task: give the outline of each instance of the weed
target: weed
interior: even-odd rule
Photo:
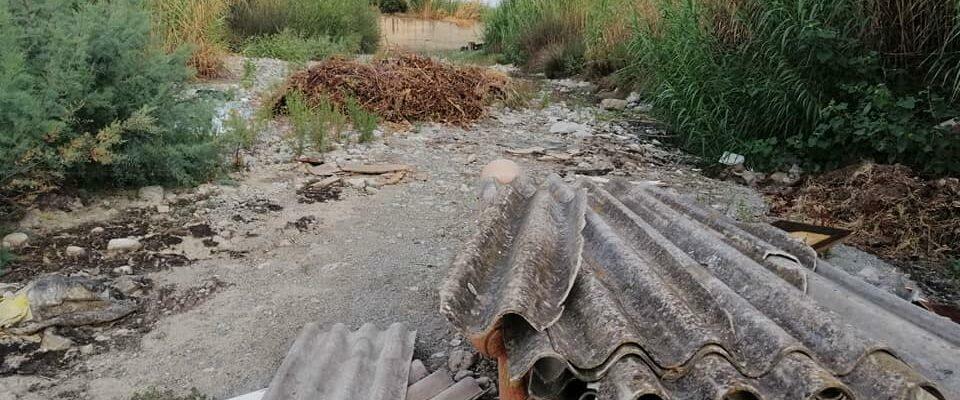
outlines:
[[[17,256],[8,249],[4,247],[0,247],[0,275],[2,275],[4,270],[6,266],[13,262],[17,260]]]
[[[326,96],[317,97],[317,105],[316,110],[319,114],[319,120],[329,134],[328,137],[334,140],[339,140],[347,121],[347,116],[342,113],[339,106]]]
[[[264,125],[263,121],[255,117],[249,121],[236,111],[233,111],[230,115],[224,122],[224,131],[220,138],[221,143],[232,156],[234,168],[239,169],[243,166],[242,152],[251,150],[256,142],[258,136]]]
[[[358,141],[362,143],[372,141],[374,134],[379,122],[379,117],[374,113],[363,108],[355,98],[347,98],[346,107],[355,129],[359,132]]]
[[[223,58],[226,54],[226,33],[225,16],[231,0],[149,0],[149,5],[154,17],[154,31],[162,39],[164,50],[171,52],[188,45],[193,52],[189,61],[191,66],[195,68],[201,77],[216,77],[224,72]]]
[[[246,89],[252,88],[256,80],[257,66],[253,61],[249,59],[245,59],[243,63],[243,74],[241,80],[241,85]]]
[[[956,259],[948,264],[948,272],[955,280],[960,281],[960,259]]]
[[[289,118],[293,128],[293,147],[296,155],[302,155],[306,150],[309,143],[311,140],[317,151],[322,151],[324,145],[325,133],[323,125],[319,116],[309,105],[301,92],[294,91],[286,95],[286,106]]]
[[[180,396],[171,390],[162,391],[155,388],[151,388],[134,394],[129,400],[212,400],[212,398],[201,393],[198,389],[194,388],[191,389],[189,394]]]
[[[336,39],[326,36],[305,36],[289,29],[285,29],[279,33],[255,37],[248,40],[242,46],[242,53],[249,57],[275,58],[298,63],[303,63],[313,60],[321,60],[337,54],[350,54],[358,52],[360,44],[353,37]]]
[[[369,0],[240,0],[231,7],[228,19],[231,30],[234,36],[233,41],[238,43],[248,38],[270,36],[288,29],[301,38],[330,38],[334,41],[344,41],[358,44],[360,51],[371,53],[375,51],[379,43],[379,22],[377,9],[369,5]]]
[[[505,96],[503,101],[505,106],[512,109],[522,109],[528,107],[530,103],[535,97],[538,90],[538,86],[532,82],[527,80],[514,80],[507,86]]]

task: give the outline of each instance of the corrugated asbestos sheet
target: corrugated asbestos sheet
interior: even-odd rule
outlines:
[[[357,331],[351,332],[342,324],[334,325],[328,332],[323,332],[318,324],[313,323],[306,326],[288,353],[277,373],[270,384],[264,400],[402,400],[406,394],[409,370],[417,334],[402,324],[394,324],[382,331],[371,324],[364,325]]]
[[[818,259],[814,251],[775,228],[760,224],[740,224],[711,210],[700,208],[661,187],[617,181],[602,187],[586,181],[569,187],[554,176],[538,187],[523,178],[504,186],[484,186],[478,232],[456,258],[451,276],[441,292],[441,311],[476,344],[500,330],[508,353],[511,378],[525,381],[533,398],[668,399],[960,399],[960,331],[956,325],[850,276]]]

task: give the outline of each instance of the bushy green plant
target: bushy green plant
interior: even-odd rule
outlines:
[[[242,152],[251,150],[255,144],[256,140],[264,126],[264,121],[255,117],[249,120],[238,112],[234,110],[223,123],[224,130],[219,139],[220,144],[233,156],[233,166],[238,169],[243,167]]]
[[[559,77],[577,73],[583,67],[585,48],[585,21],[592,3],[585,0],[508,0],[491,12],[487,19],[484,34],[486,42],[491,50],[503,53],[507,61],[521,65],[526,65],[535,70],[547,72],[550,77]]]
[[[167,55],[151,41],[150,16],[142,1],[130,0],[95,2],[80,0],[1,1],[0,4],[0,83],[0,124],[5,130],[0,137],[0,184],[4,190],[19,192],[44,190],[66,183],[133,185],[152,183],[191,184],[207,179],[218,166],[218,153],[210,132],[210,107],[204,102],[179,98],[180,89],[192,78],[186,64],[188,53],[180,50]]]
[[[960,170],[960,140],[935,127],[956,114],[957,76],[944,81],[942,71],[960,48],[957,11],[936,9],[933,1],[919,1],[908,11],[927,21],[928,25],[905,25],[897,23],[897,11],[879,3],[867,8],[859,1],[754,0],[737,6],[696,1],[663,1],[658,3],[662,12],[656,21],[639,24],[630,47],[631,67],[620,75],[645,87],[651,94],[660,116],[674,127],[686,148],[713,160],[725,151],[743,153],[754,166],[767,169],[795,162],[811,169],[829,168],[864,159],[888,163],[906,163],[934,174]],[[922,44],[907,43],[903,38],[928,36]],[[907,49],[912,57],[897,56]]]
[[[348,98],[346,104],[346,108],[354,126],[358,133],[358,141],[362,143],[371,141],[374,137],[374,133],[379,123],[379,116],[375,113],[369,111],[362,107],[355,98]]]
[[[340,133],[345,122],[345,118],[336,105],[328,99],[320,98],[314,98],[316,106],[312,107],[303,94],[297,91],[292,91],[285,96],[286,110],[293,128],[292,135],[293,148],[296,154],[301,155],[309,147],[318,152],[326,151],[330,140],[336,138]]]
[[[249,59],[245,59],[243,63],[243,74],[241,78],[241,85],[246,89],[252,88],[256,80],[257,66],[253,61]]]
[[[408,4],[406,0],[379,0],[377,4],[381,12],[386,13],[402,13],[407,12],[408,8]]]
[[[304,38],[331,38],[336,42],[359,43],[359,49],[364,52],[371,53],[377,50],[380,38],[379,23],[379,14],[375,6],[371,6],[367,0],[241,0],[231,8],[228,20],[237,41],[253,37],[263,37],[279,33],[287,29]]]
[[[242,48],[242,53],[249,57],[260,57],[281,59],[298,63],[302,63],[313,60],[321,60],[337,54],[351,54],[359,51],[359,42],[351,38],[332,39],[327,36],[306,36],[295,32],[289,29],[285,29],[279,33],[252,38],[245,43]]]

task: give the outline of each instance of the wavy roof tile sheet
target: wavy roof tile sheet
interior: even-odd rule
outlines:
[[[444,311],[461,330],[480,336],[501,325],[514,379],[529,379],[528,388],[535,398],[577,398],[583,394],[609,399],[948,399],[960,392],[960,343],[956,325],[857,281],[816,258],[815,252],[774,229],[736,222],[654,186],[615,182],[603,187],[584,182],[570,188],[554,177],[538,190],[507,187],[481,211],[482,216],[496,215],[500,237],[530,237],[527,249],[539,249],[541,257],[513,257],[512,241],[502,241],[494,251],[475,239],[456,264],[442,297]],[[571,273],[575,274],[570,291],[540,287],[569,282]],[[560,216],[533,224],[524,223],[540,213]],[[578,226],[579,238],[538,232],[570,232]],[[491,230],[491,220],[481,217],[480,232]],[[518,271],[538,279],[515,282]],[[497,254],[496,263],[476,254]],[[577,209],[583,212],[582,225],[575,224]],[[523,287],[519,292],[500,288]]]
[[[291,348],[270,384],[263,400],[354,400],[358,399],[375,400],[392,400],[403,399],[407,390],[409,369],[413,354],[416,336],[416,332],[399,323],[391,325],[387,330],[381,330],[371,324],[366,324],[356,331],[349,331],[344,324],[336,324],[328,331],[322,331],[318,324],[313,323],[306,326]]]

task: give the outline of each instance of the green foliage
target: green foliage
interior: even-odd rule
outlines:
[[[10,250],[4,247],[0,247],[0,274],[1,276],[6,266],[11,263],[17,260],[17,256],[10,251]]]
[[[185,64],[188,54],[182,51],[166,54],[151,41],[149,13],[140,1],[91,2],[83,0],[0,1],[0,34],[6,39],[0,42],[0,124],[5,130],[0,137],[0,188],[15,192],[36,191],[67,183],[134,185],[152,183],[193,184],[208,178],[218,165],[217,149],[210,133],[210,107],[202,101],[178,99],[181,88],[192,76]]]
[[[246,89],[252,88],[256,80],[257,66],[253,61],[249,59],[245,59],[243,63],[243,74],[241,78],[241,85]]]
[[[293,128],[292,139],[294,150],[297,155],[303,154],[308,147],[317,152],[323,152],[327,150],[329,140],[338,138],[346,122],[346,117],[340,111],[338,106],[329,99],[321,98],[314,99],[316,106],[312,107],[302,94],[296,90],[286,95],[285,100],[288,115]]]
[[[235,169],[243,168],[242,152],[252,150],[258,136],[264,127],[264,120],[255,117],[251,119],[246,118],[238,112],[234,111],[230,115],[224,122],[224,131],[219,138],[219,142],[233,157],[233,165]]]
[[[380,0],[375,2],[379,8],[382,13],[402,13],[407,12],[408,8],[407,0]]]
[[[937,128],[938,123],[957,115],[956,82],[933,79],[940,71],[930,66],[944,65],[945,49],[960,50],[957,35],[957,12],[953,9],[950,26],[942,27],[926,46],[910,49],[924,55],[907,60],[884,52],[891,46],[904,50],[908,43],[891,44],[891,38],[910,37],[917,29],[884,20],[892,10],[864,8],[858,1],[756,0],[738,8],[710,5],[696,1],[658,3],[662,14],[654,23],[638,24],[630,46],[631,66],[619,75],[642,86],[651,94],[660,117],[674,126],[685,148],[714,160],[726,150],[744,154],[755,167],[769,169],[795,162],[810,169],[831,168],[865,159],[886,163],[906,163],[930,173],[960,172],[960,139]],[[916,5],[919,10],[933,2],[920,2]]]
[[[491,50],[503,53],[507,61],[521,65],[526,65],[532,69],[546,72],[549,77],[559,77],[577,73],[583,66],[586,47],[584,39],[586,17],[592,5],[591,1],[583,0],[507,0],[491,12],[486,21],[484,36],[487,44]]]
[[[359,134],[358,141],[362,143],[371,141],[374,137],[374,133],[379,123],[379,116],[375,113],[369,111],[362,107],[356,99],[349,97],[346,103],[346,108],[354,126]]]
[[[288,29],[293,32],[295,37],[308,38],[327,38],[336,43],[359,43],[359,50],[368,53],[376,51],[379,41],[379,14],[375,6],[371,6],[367,0],[241,0],[232,6],[228,18],[230,27],[237,41],[253,37],[263,37],[279,33]]]
[[[190,389],[190,393],[182,396],[176,395],[176,393],[170,390],[161,391],[161,390],[155,388],[152,388],[136,393],[129,400],[212,400],[212,398],[203,394],[195,388]]]
[[[260,57],[281,59],[298,63],[302,63],[313,60],[321,60],[337,54],[349,54],[358,52],[360,43],[350,38],[331,39],[327,36],[305,36],[288,29],[285,29],[279,33],[251,38],[242,46],[242,53],[249,57]]]

